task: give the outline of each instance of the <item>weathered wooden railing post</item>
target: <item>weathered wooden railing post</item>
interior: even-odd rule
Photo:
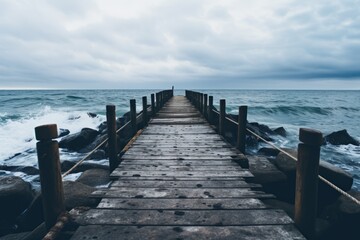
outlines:
[[[211,125],[213,122],[213,96],[209,96],[209,103],[208,116],[208,120]]]
[[[203,115],[203,101],[204,97],[203,93],[198,94],[200,95],[200,100],[199,105],[200,103],[199,108],[200,111]]]
[[[130,114],[131,128],[132,134],[135,134],[137,131],[137,127],[136,114],[137,116],[136,111],[136,101],[135,99],[131,99],[130,102]]]
[[[147,97],[145,96],[142,97],[143,113],[143,118],[144,126],[146,126],[148,121],[147,106]]]
[[[241,152],[245,154],[246,138],[246,133],[247,115],[247,106],[240,106],[239,108],[238,123],[237,142],[237,147]]]
[[[40,177],[42,197],[45,225],[48,230],[56,223],[58,217],[65,209],[63,188],[60,163],[58,142],[52,139],[58,138],[57,125],[55,124],[48,125],[43,125],[35,128],[35,134],[36,138],[39,142],[37,144],[37,150],[38,162],[40,173]]]
[[[318,174],[320,154],[320,147],[323,142],[323,137],[321,132],[310,129],[300,128],[299,135],[299,139],[302,143],[298,144],[298,156],[296,176],[295,208],[295,222],[300,231],[304,234],[305,237],[310,239],[315,237],[315,222],[317,214],[318,188]]]
[[[153,117],[155,114],[155,95],[153,94],[151,94],[151,107],[152,113],[151,111]]]
[[[222,135],[225,133],[225,128],[224,130],[225,124],[225,120],[226,108],[226,104],[225,99],[221,99],[220,102],[220,107],[219,124],[219,134]]]
[[[160,94],[158,93],[156,93],[156,112],[159,111],[160,107]]]
[[[107,105],[106,108],[107,124],[108,144],[109,165],[110,172],[111,172],[116,168],[118,164],[117,151],[117,144],[116,123],[116,117],[115,106],[113,105]]]
[[[204,98],[203,111],[203,115],[206,119],[207,118],[208,108],[207,103],[208,99],[208,95],[206,94],[204,94]]]

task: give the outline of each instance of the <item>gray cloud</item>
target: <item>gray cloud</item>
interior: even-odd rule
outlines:
[[[303,88],[304,81],[311,87],[360,88],[360,26],[359,1],[293,1],[281,0],[268,2],[256,0],[242,3],[235,1],[148,1],[132,3],[125,1],[37,1],[33,3],[21,1],[4,1],[0,10],[0,88],[24,87],[65,88],[133,88],[162,87],[174,84],[181,87],[268,88],[275,86],[282,86],[292,88]],[[352,87],[345,86],[350,82]]]

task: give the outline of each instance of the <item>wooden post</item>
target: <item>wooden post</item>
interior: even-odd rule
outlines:
[[[213,122],[213,96],[209,96],[209,103],[208,116],[208,120],[210,124]]]
[[[207,111],[208,113],[207,105],[208,95],[206,94],[204,94],[204,98],[203,111],[203,115],[206,119],[207,117]]]
[[[163,107],[164,103],[164,93],[162,90],[160,93],[160,106]]]
[[[116,123],[116,119],[115,106],[113,105],[107,105],[106,108],[107,124],[108,144],[109,165],[110,172],[111,172],[116,168],[118,164],[117,151],[117,144]]]
[[[143,118],[144,126],[146,126],[148,121],[147,106],[147,97],[145,96],[142,97],[143,111]]]
[[[36,138],[39,142],[36,143],[37,149],[38,162],[40,173],[40,178],[44,215],[45,225],[48,231],[56,222],[58,217],[65,209],[63,188],[60,163],[58,142],[52,139],[58,138],[57,126],[55,123],[50,125],[43,125],[35,128],[35,134]]]
[[[133,136],[137,131],[136,113],[136,101],[135,99],[131,99],[130,102],[130,113],[131,129]]]
[[[320,154],[320,147],[323,142],[323,137],[321,132],[310,129],[300,128],[299,135],[299,139],[302,143],[298,144],[298,156],[296,176],[295,208],[295,222],[300,231],[304,234],[305,237],[311,239],[315,237],[315,222],[317,214],[318,188],[318,174]]]
[[[156,112],[160,110],[160,94],[158,93],[156,93]]]
[[[221,99],[220,102],[220,108],[219,125],[219,134],[222,135],[225,133],[225,128],[224,130],[225,124],[225,116],[226,112],[225,107],[226,109],[226,104],[225,99]]]
[[[200,93],[200,100],[199,104],[200,102],[199,109],[202,115],[203,113],[203,100],[204,98],[203,93]]]
[[[237,148],[244,154],[245,154],[246,138],[246,133],[247,115],[247,106],[240,106],[239,109],[238,123],[237,142]]]
[[[155,114],[155,95],[153,94],[151,94],[151,102],[152,116],[156,115]]]
[[[172,86],[171,98],[172,97],[174,96],[174,86]]]

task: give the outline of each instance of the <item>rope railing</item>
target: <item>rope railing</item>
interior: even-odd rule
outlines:
[[[281,152],[293,160],[297,161],[296,175],[295,208],[295,215],[294,219],[296,224],[304,235],[310,238],[314,236],[315,232],[315,225],[317,210],[318,186],[318,179],[319,179],[333,189],[357,205],[360,205],[360,201],[353,196],[337,186],[327,179],[318,174],[320,159],[320,148],[323,142],[323,136],[321,132],[310,129],[300,128],[299,135],[299,139],[301,142],[298,146],[298,154],[297,158],[262,137],[251,129],[246,126],[247,122],[247,106],[239,106],[238,122],[231,119],[226,116],[226,110],[225,99],[220,99],[220,107],[219,112],[213,105],[213,96],[209,96],[198,92],[186,90],[186,96],[211,124],[217,124],[218,133],[225,136],[225,126],[228,126],[228,123],[235,124],[237,131],[237,141],[236,146],[241,152],[245,153],[246,138],[246,134],[249,133]],[[207,104],[208,99],[209,104]]]
[[[117,153],[116,135],[128,127],[132,133],[131,138],[120,152],[126,152],[137,137],[141,134],[142,130],[137,131],[139,123],[141,128],[146,126],[148,121],[148,110],[150,109],[153,116],[173,95],[173,89],[161,91],[155,94],[151,94],[151,105],[147,107],[147,97],[142,97],[143,105],[142,113],[136,114],[136,109],[135,100],[130,100],[130,120],[126,122],[123,126],[116,130],[116,124],[115,105],[107,105],[108,132],[107,136],[91,151],[73,166],[61,175],[58,141],[55,140],[58,136],[56,124],[44,125],[36,127],[35,130],[36,139],[39,140],[37,147],[40,174],[41,192],[38,197],[42,196],[44,207],[44,215],[45,223],[40,224],[36,229],[24,238],[27,240],[40,238],[41,232],[40,228],[44,227],[50,232],[42,239],[55,239],[58,234],[65,225],[67,221],[69,221],[71,217],[67,211],[65,211],[64,198],[62,182],[62,178],[72,173],[75,169],[92,155],[96,151],[108,142],[109,154],[110,173],[115,164],[120,162],[113,162],[109,152],[116,153],[115,158],[117,159]]]
[[[335,190],[342,195],[346,197],[350,200],[358,205],[360,205],[360,200],[357,199],[334,184],[330,181],[328,180],[324,177],[320,175],[318,175],[318,178],[326,184]],[[287,156],[291,159],[295,161],[298,161],[298,159],[292,155],[280,148],[274,144],[268,141],[259,135],[255,133],[255,132],[248,128],[246,128],[246,131],[264,142],[277,150],[281,152]],[[228,121],[238,126],[238,123],[232,119],[227,117],[225,117],[227,121]],[[208,110],[219,115],[220,113],[221,112],[214,109],[210,109]]]
[[[346,192],[340,188],[338,187],[330,181],[320,175],[318,175],[318,178],[338,192],[349,199],[350,200],[359,205],[360,205],[360,201]],[[286,155],[295,161],[298,161],[298,159],[282,149],[276,146],[272,143],[266,140],[254,132],[247,128],[247,131],[256,137],[260,139],[267,144],[273,147]]]

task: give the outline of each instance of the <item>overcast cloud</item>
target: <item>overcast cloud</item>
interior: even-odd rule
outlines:
[[[0,88],[161,88],[173,85],[179,88],[281,88],[360,89],[360,0],[324,0],[302,1],[283,0],[265,1],[254,0],[248,1],[214,0],[198,1],[192,0],[170,1],[166,0],[136,1],[98,0],[47,0],[0,0]]]

